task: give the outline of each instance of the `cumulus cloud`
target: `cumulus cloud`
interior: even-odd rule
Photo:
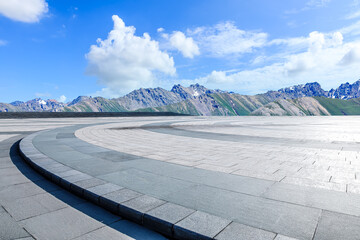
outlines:
[[[0,14],[4,16],[13,20],[22,22],[31,23],[38,22],[48,11],[48,3],[44,0],[0,0]]]
[[[180,51],[184,57],[191,58],[195,56],[200,54],[199,48],[192,38],[190,37],[186,37],[185,34],[179,31],[175,31],[174,33],[169,36],[169,39],[170,45]]]
[[[359,45],[352,47],[343,57],[340,61],[339,64],[342,65],[349,65],[358,62],[360,63],[360,43]]]
[[[330,88],[337,84],[340,79],[343,81],[355,81],[356,76],[359,72],[358,65],[353,63],[360,63],[360,42],[350,42],[344,43],[343,36],[340,32],[327,33],[313,32],[306,37],[302,37],[293,39],[280,39],[275,42],[282,47],[284,52],[278,54],[280,60],[270,64],[252,69],[234,72],[214,71],[208,75],[194,80],[194,82],[199,82],[213,88],[221,87],[222,89],[233,90],[244,93],[254,94],[272,89],[276,89],[285,86],[313,81],[318,81],[326,88]]]
[[[65,103],[67,98],[65,95],[61,95],[57,100],[59,102]]]
[[[211,55],[217,57],[222,57],[228,55],[235,55],[252,52],[254,49],[262,47],[266,44],[267,39],[268,35],[262,32],[248,31],[243,30],[239,29],[231,22],[223,22],[210,27],[200,27],[192,30],[188,30],[188,34],[193,37],[200,47],[200,51],[207,51]]]
[[[158,42],[151,39],[148,33],[144,33],[141,37],[135,35],[135,27],[131,26],[126,26],[122,19],[115,15],[112,18],[114,23],[114,27],[105,40],[98,39],[96,45],[92,45],[89,52],[86,56],[88,63],[87,73],[97,77],[99,83],[106,86],[100,94],[104,96],[118,96],[140,87],[149,87],[153,86],[154,76],[160,74],[175,75],[176,71],[173,59],[167,53],[160,50]]]

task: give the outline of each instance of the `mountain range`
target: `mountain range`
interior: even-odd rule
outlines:
[[[172,112],[195,115],[203,115],[207,116],[216,115],[263,115],[267,116],[274,115],[283,115],[297,116],[308,115],[360,115],[360,79],[352,84],[348,83],[342,84],[337,88],[326,91],[316,82],[293,86],[277,90],[255,95],[245,95],[219,90],[208,89],[201,85],[195,84],[188,87],[184,87],[180,85],[174,85],[170,91],[160,88],[142,88],[135,90],[124,96],[119,98],[108,99],[101,97],[96,97],[80,96],[68,103],[62,103],[52,99],[46,100],[38,98],[25,102],[17,101],[10,103],[0,103],[0,112],[48,111],[53,112],[123,112],[132,111],[155,112]]]

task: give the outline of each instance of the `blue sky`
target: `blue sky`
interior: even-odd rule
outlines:
[[[193,83],[200,83],[209,88],[217,88],[245,94],[255,94],[296,84],[317,81],[326,89],[334,88],[344,82],[353,82],[360,79],[360,0],[276,0],[272,1],[264,0],[243,1],[231,0],[162,1],[112,0],[103,1],[73,0],[0,0],[0,102],[10,102],[16,100],[27,100],[37,97],[69,101],[80,95],[118,97],[140,87],[162,87],[168,89],[179,83],[186,86]]]

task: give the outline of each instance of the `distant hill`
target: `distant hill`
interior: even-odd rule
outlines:
[[[247,95],[242,95],[225,91],[208,89],[202,85],[196,84],[185,87],[178,85],[174,85],[170,91],[160,88],[143,88],[135,90],[124,96],[119,98],[108,99],[101,97],[93,97],[81,96],[66,104],[58,102],[55,100],[43,100],[39,98],[25,102],[17,101],[10,103],[0,103],[0,112],[38,112],[42,111],[53,112],[126,112],[130,111],[147,112],[172,112],[184,114],[212,116],[244,116],[249,115],[278,116],[286,115],[290,116],[319,115],[360,115],[360,79],[352,84],[348,83],[342,84],[337,88],[326,91],[322,89],[319,83],[315,82],[302,85],[297,85],[277,90],[251,96]]]
[[[162,88],[151,88],[135,90],[124,96],[119,98],[107,99],[100,97],[91,98],[87,97],[79,97],[73,101],[64,108],[64,111],[97,111],[102,112],[107,111],[111,112],[124,111],[133,111],[141,108],[158,107],[172,104],[197,97],[201,95],[217,92],[217,90],[210,90],[198,84],[195,84],[188,87],[184,87],[180,85],[174,85],[172,89],[168,91]]]
[[[35,98],[35,99],[27,101],[28,102],[17,101],[7,104],[9,103],[0,103],[0,112],[38,112],[47,111],[54,112],[63,111],[65,104],[57,101],[53,99],[43,100],[40,98]]]

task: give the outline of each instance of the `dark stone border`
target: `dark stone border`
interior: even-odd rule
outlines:
[[[144,117],[165,116],[191,116],[189,115],[170,112],[0,112],[0,119],[6,119],[37,118],[63,118],[86,117]]]
[[[215,239],[218,234],[225,231],[233,231],[227,227],[233,222],[229,220],[203,212],[188,208],[146,195],[131,190],[105,181],[73,169],[48,157],[35,148],[32,143],[32,139],[43,132],[38,132],[28,136],[21,140],[19,147],[20,154],[31,167],[48,179],[80,197],[88,200],[106,209],[115,214],[130,220],[160,233],[172,239],[188,239],[190,240]]]

